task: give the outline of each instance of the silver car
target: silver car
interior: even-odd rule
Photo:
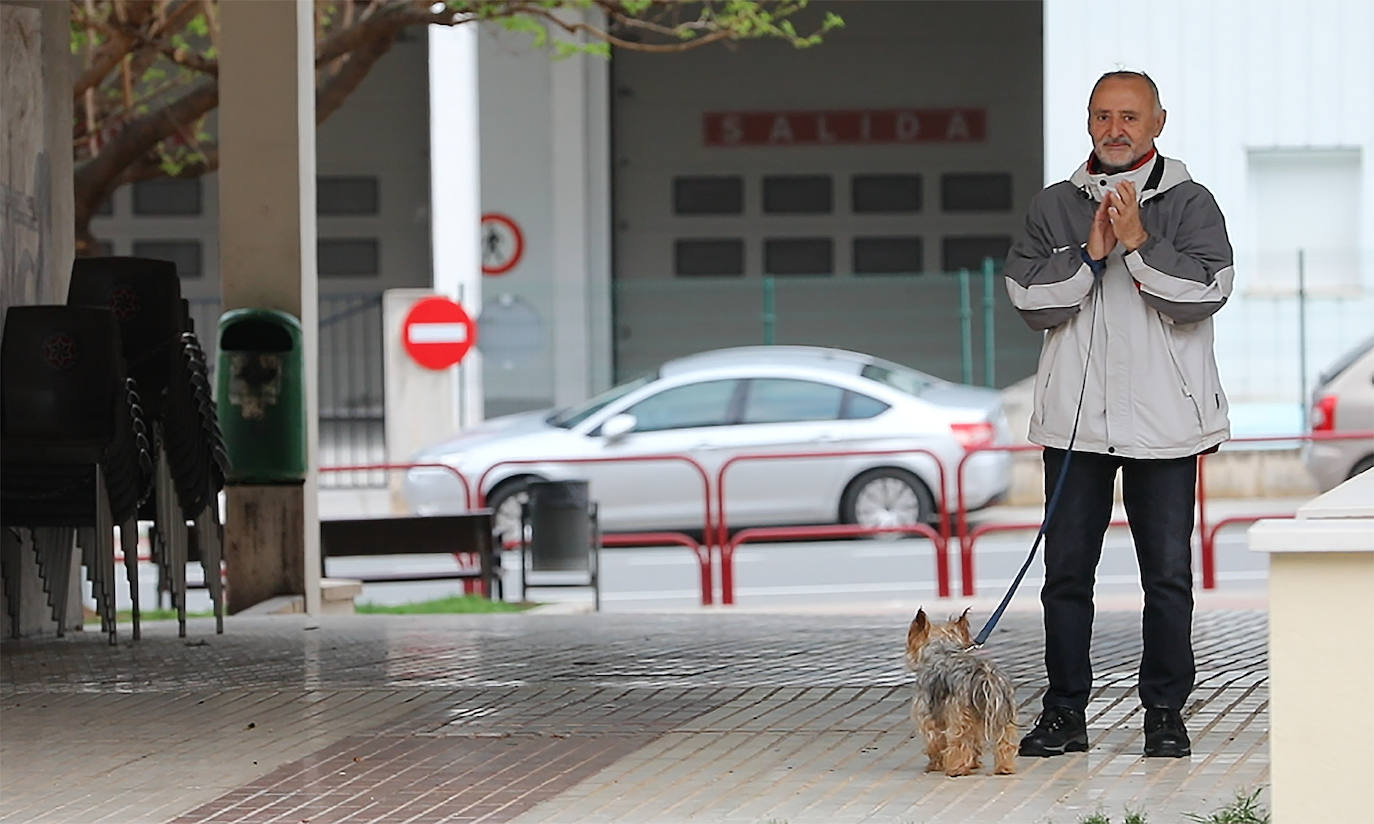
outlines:
[[[1319,376],[1314,392],[1310,425],[1313,435],[1366,432],[1374,432],[1374,336],[1341,357]],[[1374,467],[1374,438],[1344,438],[1309,442],[1304,445],[1303,456],[1305,464],[1321,491],[1329,490],[1349,478]]]
[[[923,453],[736,460],[724,475],[729,527],[805,524],[909,525],[934,520],[940,500],[955,501],[955,470],[967,447],[1012,443],[998,391],[948,382],[901,365],[844,350],[796,346],[765,346],[714,350],[669,361],[650,374],[615,387],[579,405],[560,410],[527,412],[493,419],[414,455],[414,462],[448,463],[483,488],[501,534],[517,536],[521,504],[530,481],[586,479],[604,531],[679,530],[702,532],[706,508],[702,476],[691,464],[671,460],[565,463],[569,459],[687,455],[703,466],[713,491],[720,468],[739,455],[923,448],[939,456],[947,471],[942,490],[935,460]],[[1007,451],[976,452],[965,469],[965,498],[970,509],[997,501],[1010,488],[1011,462]],[[405,496],[416,513],[435,514],[463,508],[452,473],[419,467],[406,473]]]

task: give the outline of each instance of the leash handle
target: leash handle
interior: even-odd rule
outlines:
[[[1040,526],[1028,556],[999,605],[973,640],[970,650],[982,648],[1014,596],[1034,559],[1057,507],[1071,461],[1085,395],[1088,372],[1091,362],[1091,354],[1095,331],[1098,299],[1096,295],[1093,302],[1089,341],[1085,358],[1082,383],[1070,438],[1065,453],[1065,457]],[[1092,291],[1100,291],[1101,278],[1095,275]]]

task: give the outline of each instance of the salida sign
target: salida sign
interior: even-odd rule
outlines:
[[[704,145],[715,147],[917,143],[957,143],[980,142],[986,139],[986,110],[977,108],[949,108],[945,109],[900,109],[752,112],[708,112],[703,115]]]

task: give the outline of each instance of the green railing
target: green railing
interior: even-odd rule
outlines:
[[[999,261],[988,259],[977,269],[952,272],[870,275],[656,278],[623,277],[615,282],[616,380],[627,379],[671,358],[710,348],[756,344],[803,344],[852,349],[903,363],[954,381],[999,387],[1033,373],[1039,340],[1018,317],[1005,296]]]

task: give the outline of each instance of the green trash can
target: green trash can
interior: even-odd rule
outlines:
[[[227,480],[230,484],[290,484],[303,482],[306,472],[306,437],[303,338],[300,320],[286,312],[264,309],[236,309],[223,314],[218,323],[217,412],[232,467]]]

